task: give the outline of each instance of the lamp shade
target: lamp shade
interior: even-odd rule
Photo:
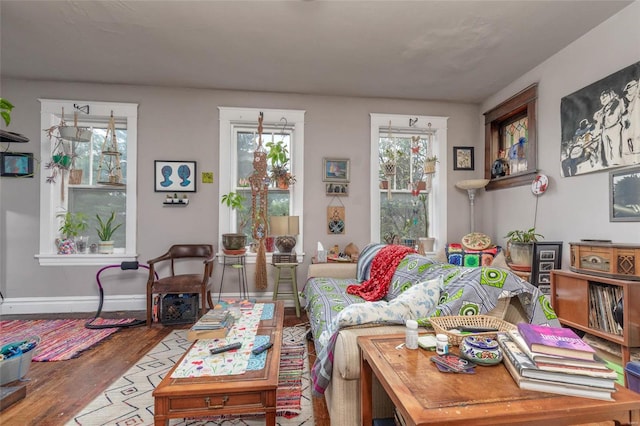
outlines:
[[[299,216],[270,216],[270,234],[276,236],[275,240],[275,244],[279,251],[283,253],[290,253],[297,242],[295,237],[299,232]]]
[[[299,234],[299,216],[270,216],[270,231],[271,235],[295,235]]]

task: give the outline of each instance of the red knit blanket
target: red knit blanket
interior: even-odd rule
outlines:
[[[395,245],[387,245],[381,249],[375,256],[372,261],[370,279],[359,285],[351,285],[346,288],[349,294],[357,295],[368,301],[376,301],[381,299],[387,294],[390,283],[397,266],[404,257],[409,253],[417,253],[414,249],[405,246]]]

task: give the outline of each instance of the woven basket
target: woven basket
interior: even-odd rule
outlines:
[[[500,331],[506,331],[517,328],[515,325],[491,316],[481,315],[472,315],[470,316],[454,316],[432,317],[429,320],[434,329],[437,334],[444,334],[448,336],[450,345],[459,346],[463,338],[470,334],[461,334],[449,331],[459,326],[465,326],[485,328],[494,328]],[[473,333],[474,336],[496,337],[497,332],[493,331],[489,332]]]

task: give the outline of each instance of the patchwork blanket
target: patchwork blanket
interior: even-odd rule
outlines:
[[[548,299],[534,286],[521,279],[511,271],[490,267],[468,268],[437,262],[433,259],[416,254],[409,254],[398,264],[387,294],[383,300],[376,302],[367,302],[358,296],[346,293],[347,286],[358,283],[355,279],[312,278],[305,285],[303,292],[309,317],[317,355],[312,371],[313,391],[316,396],[322,395],[329,383],[332,373],[335,342],[341,329],[352,326],[366,324],[402,324],[408,319],[416,319],[423,325],[428,325],[428,318],[433,316],[485,314],[494,308],[500,298],[517,296],[531,323],[560,326]],[[415,286],[414,290],[402,298],[402,294]],[[438,289],[434,291],[434,281]]]

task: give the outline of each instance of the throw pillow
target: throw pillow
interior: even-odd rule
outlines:
[[[445,251],[447,255],[448,263],[460,266],[470,267],[489,266],[492,264],[494,258],[499,250],[499,246],[483,250],[468,250],[463,248],[461,244],[455,243],[449,243],[446,248]]]
[[[356,279],[360,282],[366,281],[370,279],[370,272],[373,259],[378,252],[385,245],[377,243],[371,243],[364,248],[360,254],[358,258],[356,275]]]

